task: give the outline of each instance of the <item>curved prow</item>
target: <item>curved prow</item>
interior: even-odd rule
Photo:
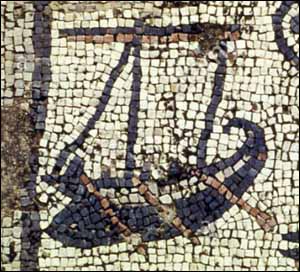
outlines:
[[[251,122],[243,119],[233,118],[224,128],[224,132],[229,134],[232,127],[243,129],[247,135],[247,139],[240,149],[233,155],[229,158],[224,159],[214,164],[208,166],[203,169],[201,169],[204,174],[211,176],[215,176],[218,172],[223,171],[227,168],[231,167],[232,169],[238,163],[246,157],[248,158],[244,165],[233,174],[225,179],[224,184],[229,189],[231,190],[233,194],[239,197],[244,193],[253,182],[255,178],[264,166],[267,158],[267,147],[265,141],[265,137],[263,129]]]
[[[229,133],[232,127],[244,129],[247,135],[247,139],[241,148],[233,155],[229,158],[222,160],[218,163],[212,164],[202,169],[198,169],[200,175],[209,177],[207,181],[203,181],[205,185],[208,185],[207,189],[199,191],[188,198],[177,200],[176,203],[177,212],[180,217],[186,226],[196,232],[205,224],[213,222],[218,219],[235,204],[243,202],[241,198],[244,193],[248,190],[264,166],[267,158],[267,148],[263,129],[251,122],[243,119],[235,118],[228,123],[224,129],[224,133]],[[229,175],[221,182],[216,179],[216,174],[228,168],[232,168],[233,174]],[[238,163],[240,168],[235,167]],[[203,182],[199,178],[199,183]]]
[[[265,141],[265,137],[263,129],[259,127],[255,124],[249,121],[241,119],[233,119],[225,128],[225,132],[229,132],[230,127],[235,127],[244,129],[248,137],[247,141],[244,144],[237,152],[237,155],[224,161],[225,166],[226,165],[232,166],[238,162],[238,157],[244,157],[245,155],[250,157],[246,163],[232,175],[224,180],[224,185],[230,189],[235,196],[239,197],[253,184],[254,180],[260,172],[264,166],[267,159],[267,147]]]

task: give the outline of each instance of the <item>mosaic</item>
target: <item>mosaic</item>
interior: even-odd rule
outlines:
[[[207,271],[230,270],[299,271],[299,4],[295,1],[18,1],[2,1],[1,7],[1,107],[9,110],[23,97],[22,108],[27,109],[34,132],[29,162],[30,172],[20,191],[20,209],[1,219],[1,265],[4,271],[66,270],[95,271],[136,271]]]

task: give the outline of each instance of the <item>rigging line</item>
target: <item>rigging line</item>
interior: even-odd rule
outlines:
[[[220,44],[220,50],[219,55],[217,60],[219,64],[215,73],[214,86],[213,90],[213,94],[211,98],[211,101],[208,107],[205,115],[206,117],[205,125],[205,129],[201,133],[198,145],[197,152],[197,165],[199,169],[201,169],[207,166],[205,159],[207,151],[207,144],[213,130],[213,124],[216,114],[219,105],[222,99],[224,83],[225,81],[225,76],[227,56],[227,44]]]
[[[60,153],[57,159],[54,167],[54,171],[60,171],[64,165],[71,152],[74,152],[75,150],[83,145],[84,141],[88,136],[90,130],[94,129],[96,123],[102,115],[110,98],[111,92],[113,88],[115,82],[119,76],[122,69],[128,62],[129,57],[130,53],[130,50],[132,46],[131,44],[125,44],[124,50],[116,67],[112,71],[107,82],[106,83],[101,97],[95,113],[88,121],[87,125],[77,138],[70,144],[65,147]]]
[[[131,173],[135,169],[134,146],[136,142],[137,138],[138,122],[138,114],[140,107],[140,100],[141,82],[141,78],[142,70],[141,72],[140,53],[141,48],[138,44],[134,49],[134,55],[135,59],[134,60],[133,73],[132,92],[130,104],[129,109],[128,134],[127,146],[126,157],[126,167]]]

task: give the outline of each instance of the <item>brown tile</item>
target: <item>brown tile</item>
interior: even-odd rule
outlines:
[[[145,247],[140,245],[140,246],[137,247],[137,252],[141,255],[147,256],[146,255],[147,253]]]
[[[84,175],[81,175],[80,178],[81,181],[85,186],[89,184],[90,182],[90,181],[88,177]]]
[[[221,195],[225,195],[228,190],[226,187],[227,186],[221,185],[219,189],[218,190]]]
[[[265,228],[266,221],[260,217],[256,218],[256,221],[260,227],[261,226],[264,230]]]
[[[85,36],[85,42],[88,43],[92,43],[94,39],[94,37],[90,35],[89,36]]]
[[[141,181],[139,180],[140,179],[134,176],[132,179],[132,182],[135,187],[139,186],[140,184],[141,186]]]
[[[133,34],[126,34],[124,38],[124,40],[127,44],[128,43],[133,41]]]
[[[96,191],[95,190],[94,195],[98,200],[102,200],[103,198],[103,197],[100,192]]]
[[[268,153],[260,153],[258,156],[258,160],[265,161],[266,161],[268,157],[267,154]]]
[[[225,198],[230,201],[232,199],[233,195],[229,190],[228,190],[225,195]]]
[[[116,40],[118,42],[125,42],[125,35],[121,33],[117,35]]]
[[[188,34],[180,33],[179,36],[179,40],[182,41],[188,41]]]
[[[179,41],[179,37],[178,33],[175,33],[171,35],[169,39],[169,42],[174,42],[175,43]]]
[[[105,211],[105,215],[106,213],[109,217],[113,217],[114,215],[114,213],[112,209],[111,208],[106,210]]]
[[[267,220],[271,219],[270,215],[268,215],[268,214],[264,212],[260,212],[259,214],[263,219]]]
[[[255,208],[253,208],[250,210],[250,214],[254,217],[257,217],[258,213],[259,215],[259,210]]]
[[[124,235],[128,237],[129,236],[131,235],[131,232],[127,227],[124,232]]]
[[[159,40],[160,39],[156,36],[150,36],[150,40],[151,44],[157,44]]]
[[[190,229],[186,229],[183,233],[184,236],[188,238],[192,236],[193,234],[193,233]]]
[[[114,36],[112,35],[105,35],[104,38],[104,43],[110,43],[114,42]]]
[[[142,38],[142,43],[145,43],[150,44],[151,43],[151,39],[149,35],[143,35]]]
[[[148,187],[146,185],[142,184],[143,185],[140,185],[138,189],[140,194],[143,195],[144,195],[147,190],[148,192]]]
[[[86,185],[87,188],[90,193],[94,193],[96,191],[94,186],[92,186],[94,185],[90,183]]]
[[[172,224],[173,223],[176,228],[179,228],[182,224],[182,220],[178,217],[177,217],[173,220]]]
[[[67,41],[72,42],[76,41],[76,36],[68,36],[67,39]]]
[[[126,226],[119,221],[118,223],[118,227],[120,231],[120,232],[124,232],[128,230],[127,226]]]
[[[117,225],[119,223],[119,219],[115,216],[112,216],[111,219],[112,224]]]
[[[196,174],[199,178],[200,176],[200,181],[202,182],[206,182],[208,180],[208,176],[207,176],[203,174],[202,174],[200,170],[199,169],[197,173],[196,171]]]
[[[201,244],[199,238],[195,236],[193,236],[192,238],[191,236],[191,241],[194,246],[199,245]]]
[[[249,204],[245,202],[244,207],[243,205],[243,209],[249,213],[250,213],[250,212],[252,208]]]
[[[244,200],[240,198],[237,203],[238,205],[243,207],[245,203],[245,201]]]
[[[231,33],[230,32],[230,36],[232,41],[236,41],[240,39],[241,35],[242,34],[238,31],[236,31]]]
[[[231,199],[230,200],[231,203],[234,204],[238,203],[239,199],[237,196],[233,195]]]
[[[94,36],[93,38],[94,42],[100,44],[104,43],[104,37],[102,36]]]
[[[100,203],[103,208],[103,209],[107,209],[111,206],[110,205],[109,201],[105,198],[103,199],[102,199]]]
[[[77,36],[76,39],[76,41],[84,41],[85,43],[86,36]]]
[[[195,35],[192,34],[188,35],[188,41],[193,42],[201,40],[200,39],[199,35]]]
[[[145,191],[145,198],[149,203],[150,204],[154,206],[157,206],[159,203],[156,197],[152,195],[148,190],[146,193]]]
[[[214,189],[219,189],[221,185],[221,183],[215,179],[212,179],[211,183],[211,187],[216,188]]]
[[[209,177],[205,180],[205,184],[209,186],[212,186],[212,184],[214,180],[213,178]]]

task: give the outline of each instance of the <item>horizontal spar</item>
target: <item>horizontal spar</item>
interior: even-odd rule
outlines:
[[[179,26],[157,27],[145,25],[140,24],[135,27],[127,27],[105,28],[101,27],[91,28],[83,28],[61,29],[59,31],[61,36],[94,36],[92,35],[103,36],[109,34],[113,35],[120,34],[125,34],[142,35],[163,37],[178,33],[187,34],[198,34],[205,33],[207,28],[213,28],[222,30],[223,32],[228,31],[232,32],[238,30],[240,26],[236,25],[222,26],[215,24],[192,24]]]

